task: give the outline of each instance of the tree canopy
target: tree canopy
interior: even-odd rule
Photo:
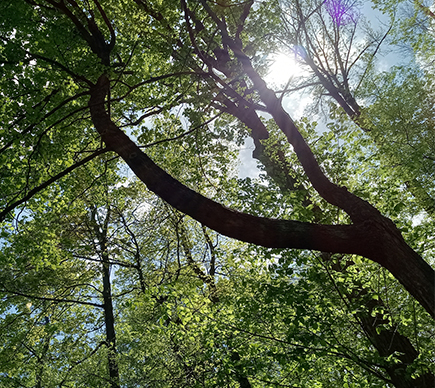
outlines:
[[[0,166],[0,280],[1,308],[0,382],[7,387],[309,387],[433,387],[435,366],[433,320],[435,316],[434,221],[435,131],[433,52],[435,17],[433,7],[417,0],[412,2],[373,1],[371,9],[366,2],[340,0],[194,1],[182,0],[3,0],[0,4]],[[252,139],[260,177],[240,178],[238,153],[247,139]],[[266,74],[278,52],[293,57],[300,71],[290,68],[280,81],[271,82]],[[295,119],[295,96],[311,100],[301,118]],[[380,66],[392,55],[404,57],[392,66]]]

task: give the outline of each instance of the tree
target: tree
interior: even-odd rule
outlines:
[[[20,228],[45,213],[58,202],[67,214],[68,206],[89,191],[93,192],[102,180],[108,179],[114,185],[128,173],[111,174],[115,167],[107,162],[112,158],[121,158],[147,187],[174,208],[223,235],[268,248],[293,248],[320,251],[324,266],[338,278],[352,278],[353,288],[339,294],[352,305],[365,300],[371,307],[363,313],[353,312],[363,327],[380,329],[367,334],[383,358],[394,357],[381,342],[395,331],[385,326],[381,316],[372,323],[370,316],[385,308],[384,300],[364,297],[374,293],[347,270],[343,262],[358,262],[357,255],[370,259],[391,273],[433,318],[435,314],[434,270],[419,254],[430,257],[431,248],[421,251],[408,233],[407,237],[414,250],[405,242],[400,229],[406,222],[388,219],[401,214],[393,199],[411,203],[408,195],[398,193],[397,181],[380,181],[377,187],[397,196],[376,202],[381,212],[369,203],[374,197],[374,190],[363,187],[353,163],[372,147],[389,150],[386,160],[403,162],[405,158],[377,140],[384,129],[395,130],[394,118],[384,118],[395,109],[383,110],[382,102],[391,94],[383,95],[365,111],[359,105],[352,88],[363,83],[350,79],[350,67],[343,62],[348,37],[354,34],[352,14],[343,8],[338,20],[334,10],[341,2],[296,2],[296,21],[293,26],[307,42],[306,61],[317,78],[315,85],[323,87],[358,126],[374,135],[375,143],[353,142],[351,127],[337,110],[331,110],[330,134],[348,142],[339,152],[331,152],[331,137],[316,145],[314,125],[305,121],[296,124],[282,106],[282,96],[268,87],[261,75],[266,69],[261,59],[278,45],[281,11],[274,2],[255,3],[169,2],[128,1],[124,2],[30,0],[2,2],[2,14],[7,15],[1,27],[2,119],[6,130],[1,134],[2,192],[2,219],[6,250],[21,233]],[[269,190],[234,181],[229,172],[222,172],[232,160],[234,143],[240,143],[249,131],[256,145],[255,154],[273,180]],[[332,62],[322,62],[319,45],[308,45],[314,38],[308,27],[313,16],[319,16],[323,33],[334,32]],[[410,356],[385,367],[396,387],[419,354],[404,338],[395,350]],[[106,228],[98,228],[97,216],[110,217],[111,202],[99,214],[101,205],[95,197],[90,204],[107,286]],[[236,351],[229,355],[238,384],[247,386],[243,352]],[[189,244],[180,237],[180,243],[191,269],[208,288],[213,286],[189,258]],[[387,166],[364,160],[363,169],[387,175]],[[431,128],[429,105],[419,113],[416,123]],[[333,154],[333,161],[352,175],[348,181],[337,179],[339,169],[326,163]],[[129,257],[129,269],[137,272],[142,291],[145,280],[133,255]],[[241,202],[240,188],[255,197],[261,194],[262,203]],[[419,153],[430,157],[430,148],[417,139],[413,144]],[[119,221],[137,252],[136,233],[129,233],[119,214]],[[381,37],[364,63],[369,68],[377,52]],[[55,239],[48,233],[41,239],[56,252]],[[362,78],[368,86],[374,79],[370,72],[362,71]],[[431,378],[430,372],[420,372],[419,385]],[[407,165],[403,171],[423,171],[424,167]],[[423,96],[430,88],[415,81]],[[106,287],[104,306],[110,306],[110,293]],[[77,186],[77,181],[82,182],[81,191],[69,189]],[[268,122],[258,112],[270,114]],[[271,204],[272,195],[280,204]],[[177,108],[184,121],[177,119]],[[184,374],[192,373],[187,364]],[[404,172],[396,174],[400,182]],[[237,206],[240,212],[225,206]],[[174,349],[174,361],[180,352]],[[117,368],[112,364],[113,379]],[[329,63],[338,63],[336,70]],[[387,89],[393,93],[395,84]]]
[[[298,158],[315,190],[328,202],[345,211],[354,224],[344,226],[336,225],[332,226],[267,220],[236,213],[225,209],[181,185],[159,168],[113,123],[104,107],[106,96],[110,88],[109,78],[103,74],[92,89],[89,104],[92,119],[104,142],[110,147],[118,150],[119,154],[147,187],[178,209],[219,232],[232,237],[266,246],[281,248],[285,247],[315,249],[343,253],[357,253],[376,261],[392,272],[433,316],[433,271],[405,242],[396,227],[369,204],[355,196],[346,189],[331,183],[321,170],[312,153],[294,123],[282,107],[279,99],[267,86],[253,66],[251,60],[243,51],[243,43],[240,37],[244,19],[248,16],[250,6],[244,7],[235,37],[230,37],[227,25],[207,4],[203,4],[205,10],[221,32],[222,50],[231,50],[264,105],[260,107],[269,113],[292,145]],[[189,25],[189,8],[184,4],[188,27],[193,46],[194,45],[193,32]],[[399,257],[403,257],[410,269],[405,275],[401,269]],[[202,55],[208,67],[216,66],[225,74],[226,69],[220,66],[217,62],[213,63]],[[243,100],[238,109],[247,109]],[[198,47],[197,54],[201,57],[201,51]],[[228,93],[236,92],[232,87]]]

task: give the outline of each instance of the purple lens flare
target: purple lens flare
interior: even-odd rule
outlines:
[[[356,19],[356,7],[357,1],[353,0],[325,0],[324,3],[327,11],[333,20],[335,24],[339,27],[351,23],[355,23]]]

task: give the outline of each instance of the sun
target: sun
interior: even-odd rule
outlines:
[[[274,85],[279,86],[288,82],[290,78],[296,77],[304,74],[304,70],[302,67],[301,59],[298,54],[294,53],[290,54],[279,53],[274,55],[272,59],[272,63],[269,69],[268,73],[265,78],[266,82]]]

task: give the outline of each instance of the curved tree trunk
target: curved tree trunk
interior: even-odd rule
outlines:
[[[89,105],[93,123],[108,148],[114,151],[123,158],[137,176],[152,191],[174,207],[212,229],[229,237],[267,247],[284,248],[296,248],[338,253],[349,253],[361,255],[378,263],[389,270],[398,281],[413,295],[432,317],[435,317],[435,274],[433,269],[414,251],[407,245],[394,223],[382,215],[368,203],[352,194],[344,187],[337,186],[328,181],[319,168],[317,162],[292,121],[284,111],[271,91],[265,88],[265,98],[278,125],[282,127],[298,155],[309,178],[315,188],[324,199],[346,211],[355,220],[353,225],[325,225],[286,220],[269,219],[238,212],[223,206],[186,187],[159,167],[124,133],[113,123],[105,109],[105,99],[110,87],[109,79],[103,74],[92,89]],[[257,85],[260,89],[266,85]]]

